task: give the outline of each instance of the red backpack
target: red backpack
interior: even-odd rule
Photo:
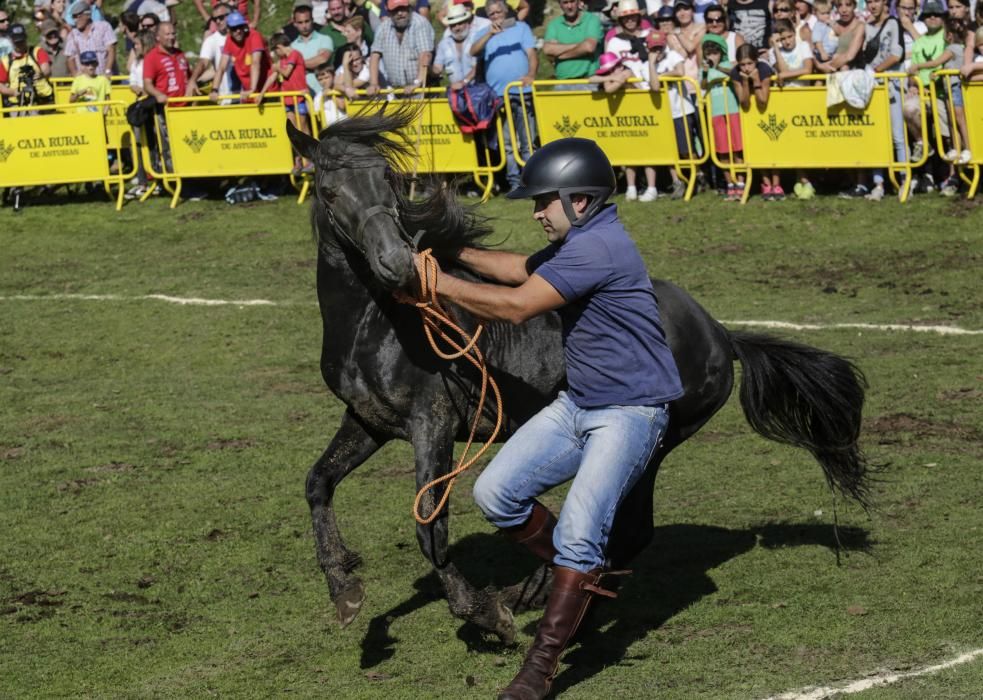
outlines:
[[[448,88],[447,96],[452,111],[461,131],[466,134],[486,131],[492,124],[502,104],[501,98],[497,96],[490,86],[484,83],[472,83],[459,90]]]

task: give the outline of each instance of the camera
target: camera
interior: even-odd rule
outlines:
[[[20,105],[30,105],[35,103],[36,93],[35,81],[36,75],[35,69],[29,65],[25,65],[19,70],[18,81],[18,101]]]

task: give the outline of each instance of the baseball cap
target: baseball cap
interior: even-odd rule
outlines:
[[[665,47],[667,42],[666,36],[664,32],[657,30],[653,30],[646,36],[646,43],[649,49],[653,49],[659,47]]]
[[[922,7],[920,18],[924,18],[927,16],[939,16],[943,17],[947,16],[947,12],[942,3],[938,0],[927,0]]]
[[[80,53],[79,60],[80,64],[84,65],[89,64],[98,64],[99,60],[97,54],[93,51],[84,51]]]
[[[692,0],[675,0],[673,4],[673,9],[683,6],[688,7],[692,9],[693,8],[693,4]]]
[[[664,5],[658,9],[654,16],[656,19],[661,20],[665,19],[670,20],[674,20],[674,12],[673,8],[667,5]]]
[[[91,5],[85,0],[79,0],[72,4],[69,11],[69,15],[73,17],[84,13],[91,12]]]
[[[397,8],[402,7],[410,7],[411,5],[410,0],[387,0],[386,5],[388,11],[392,11]]]
[[[8,34],[11,41],[15,43],[27,40],[27,32],[23,24],[19,23],[13,23],[10,27]]]
[[[245,17],[238,11],[231,11],[226,20],[228,29],[245,26],[249,26]]]
[[[57,32],[61,29],[58,23],[51,19],[45,19],[40,26],[40,32],[42,36],[46,36],[53,32]]]
[[[701,41],[702,45],[712,44],[719,48],[724,57],[727,57],[729,51],[727,43],[725,39],[719,35],[707,33],[703,37]]]

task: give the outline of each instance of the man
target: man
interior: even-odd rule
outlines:
[[[42,23],[40,31],[44,41],[44,49],[48,55],[51,65],[51,78],[65,78],[70,77],[67,60],[64,50],[64,44],[58,23],[48,18]]]
[[[603,44],[603,30],[599,18],[594,14],[583,10],[579,0],[559,0],[562,16],[551,20],[546,29],[544,37],[543,53],[554,61],[556,79],[561,80],[588,78],[598,69],[600,48]],[[558,86],[582,90],[580,85]]]
[[[218,73],[227,36],[227,19],[233,10],[230,4],[222,2],[214,6],[210,21],[211,27],[215,30],[204,38],[202,43],[198,60],[192,72],[190,82],[196,93],[199,81],[206,81],[211,82]],[[233,80],[234,74],[230,65],[220,75],[218,89],[220,94],[227,95],[238,89],[238,85],[233,87]]]
[[[531,85],[535,78],[538,68],[538,57],[535,46],[535,39],[528,25],[507,17],[507,6],[504,0],[488,0],[485,5],[487,16],[492,23],[485,31],[479,34],[471,50],[474,56],[484,56],[486,81],[499,96],[510,102],[512,113],[516,115],[515,126],[523,159],[527,160],[536,137],[536,127],[531,98]],[[520,169],[516,160],[510,130],[504,129],[504,144],[506,159],[506,174],[511,190],[518,186],[520,178]],[[506,85],[516,81],[522,81],[522,90],[513,90],[506,94]],[[523,109],[529,116],[529,134],[525,129],[526,120],[522,118]]]
[[[157,31],[157,45],[145,55],[143,69],[143,90],[157,101],[157,121],[161,138],[161,148],[167,172],[173,172],[169,144],[169,136],[164,111],[164,105],[169,103],[176,107],[184,106],[184,102],[174,99],[191,95],[194,90],[194,84],[189,82],[189,66],[184,55],[176,45],[176,32],[173,24],[169,22],[159,23]]]
[[[378,93],[382,78],[391,87],[402,87],[405,95],[411,94],[416,88],[425,87],[434,44],[434,31],[429,21],[414,11],[409,0],[388,0],[387,4],[391,20],[382,24],[372,44],[370,62],[370,81],[365,93],[370,96]]]
[[[493,283],[473,283],[444,273],[437,276],[437,293],[483,319],[519,323],[552,310],[559,310],[569,388],[514,433],[474,484],[474,499],[486,517],[512,539],[553,564],[553,585],[544,615],[521,670],[499,699],[537,699],[547,696],[561,654],[573,636],[595,594],[612,594],[601,588],[608,536],[619,504],[645,470],[668,425],[668,403],[683,394],[681,382],[661,324],[657,300],[639,252],[620,221],[614,204],[604,204],[616,187],[615,174],[605,154],[590,139],[568,138],[549,143],[530,157],[519,187],[508,197],[535,199],[534,219],[542,225],[550,245],[529,257],[502,251],[463,248],[458,262]],[[547,490],[573,479],[558,520],[536,498]]]
[[[446,75],[450,87],[455,90],[459,90],[474,79],[476,68],[476,62],[470,51],[474,38],[472,27],[472,13],[461,4],[451,5],[442,22],[448,29],[437,47],[434,60],[433,73],[438,76]]]
[[[295,6],[293,13],[293,26],[297,36],[292,40],[291,48],[298,51],[304,58],[305,79],[308,90],[315,95],[321,92],[321,87],[315,73],[318,67],[329,62],[335,46],[331,38],[316,31],[313,19],[312,9],[309,5],[301,4]],[[309,0],[301,0],[302,3]]]
[[[313,19],[313,13],[312,4],[313,0],[294,0],[293,5],[294,14],[298,9],[307,8],[311,10],[312,16],[312,23],[313,31],[318,31],[324,26]],[[280,31],[288,36],[291,42],[295,41],[300,35],[292,13],[291,20],[281,27]]]
[[[0,93],[16,104],[21,92],[27,85],[33,82],[33,105],[54,104],[54,91],[49,79],[51,72],[50,58],[42,47],[29,47],[26,28],[21,23],[13,23],[8,34],[12,44],[12,52],[0,59]],[[29,83],[27,76],[34,77]]]
[[[240,83],[240,102],[249,102],[250,93],[261,89],[265,82],[270,69],[270,60],[264,40],[258,31],[251,31],[245,17],[237,11],[232,11],[227,18],[228,35],[223,50],[223,54],[216,74],[213,78],[210,99],[217,102],[219,98],[218,88],[225,71],[231,63]]]
[[[82,51],[93,51],[98,58],[97,73],[108,77],[113,75],[116,61],[116,36],[110,24],[102,20],[93,20],[91,5],[85,0],[79,0],[71,6],[70,15],[75,19],[75,26],[69,34],[66,41],[65,52],[70,73],[74,76],[80,74],[80,64],[78,58]]]
[[[344,24],[353,16],[358,15],[362,17],[364,21],[362,33],[365,40],[370,46],[374,40],[374,33],[371,27],[369,13],[364,7],[358,8],[348,4],[343,0],[329,0],[327,6],[327,16],[325,25],[316,31],[330,37],[336,49],[349,42],[345,35]]]

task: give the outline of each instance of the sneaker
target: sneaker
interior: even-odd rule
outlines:
[[[840,198],[848,199],[865,197],[870,192],[866,186],[857,184],[859,185],[844,190],[839,193]]]
[[[676,180],[678,181],[673,182],[671,196],[671,200],[677,200],[682,199],[685,195],[687,187],[685,183],[681,180]]]
[[[943,182],[940,189],[940,194],[946,197],[952,197],[959,193],[959,185],[958,178],[954,177],[950,177]]]
[[[638,199],[637,188],[630,186],[626,188],[625,197],[626,201],[633,201]]]
[[[797,182],[792,190],[797,199],[804,200],[809,200],[815,197],[815,189],[811,182]]]
[[[772,201],[782,201],[787,197],[781,185],[777,185],[772,188]]]
[[[638,202],[650,202],[655,201],[658,195],[657,189],[654,187],[647,187],[643,194],[638,197]]]
[[[945,160],[949,161],[954,162],[958,161],[960,157],[960,151],[954,148],[946,152],[945,156]]]
[[[958,162],[960,164],[968,164],[972,159],[972,154],[970,150],[964,149],[961,153]]]
[[[881,201],[884,196],[884,188],[882,184],[876,184],[872,189],[869,194],[865,195],[865,199],[871,201]]]
[[[141,185],[137,185],[132,187],[125,192],[124,198],[128,200],[138,199],[144,196],[147,191],[147,187]]]
[[[773,197],[773,193],[771,185],[767,184],[762,184],[761,193],[762,199],[765,201],[771,201]]]
[[[931,174],[925,173],[920,180],[920,191],[924,193],[930,193],[935,191],[935,187],[934,178]]]

